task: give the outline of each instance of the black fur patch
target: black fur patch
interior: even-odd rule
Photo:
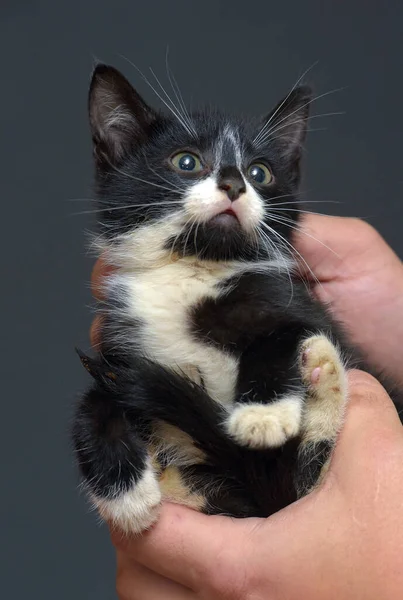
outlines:
[[[301,447],[299,452],[298,461],[298,465],[296,470],[295,485],[299,497],[306,495],[316,484],[321,474],[322,469],[329,459],[334,445],[334,441],[328,440],[322,440],[314,444]]]

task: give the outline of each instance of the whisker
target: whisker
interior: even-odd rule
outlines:
[[[177,119],[187,132],[193,137],[194,135],[191,129],[186,125],[181,117],[177,113],[176,109],[169,105],[159,93],[144,74],[135,64],[126,57],[122,55],[120,55],[123,59],[127,61],[133,68],[135,68],[140,75],[143,79],[149,86],[154,92],[156,95]],[[155,78],[155,75],[151,69],[150,69],[154,76]]]
[[[258,230],[259,234],[260,232],[261,237],[265,243],[265,249],[268,257],[269,257],[273,254],[277,259],[281,259],[284,257],[283,256],[274,243],[269,237],[261,228],[259,225]],[[285,250],[287,254],[289,254],[289,250],[283,244],[283,247]],[[278,270],[280,271],[280,269],[278,266]],[[269,249],[268,247],[269,244]]]
[[[311,214],[320,216],[324,216],[323,213],[319,213],[314,211],[305,210],[301,209],[289,208],[273,207],[269,206],[268,209],[269,212],[266,214],[270,214],[270,211],[279,212],[283,212],[287,213],[290,212],[294,212],[302,214]]]
[[[197,236],[198,230],[201,224],[201,222],[199,221],[196,226],[194,236],[195,252],[196,256],[198,256],[197,241]]]
[[[267,137],[275,128],[293,115],[297,113],[307,106],[320,99],[327,96],[341,91],[346,88],[342,87],[341,88],[337,88],[324,93],[317,96],[313,98],[296,109],[289,114],[278,121],[266,132],[264,137]],[[259,140],[259,145],[261,144],[261,140]]]
[[[344,115],[345,113],[343,110],[338,112],[332,112],[319,114],[310,116],[306,119],[297,119],[293,121],[285,123],[280,127],[277,126],[283,121],[290,117],[293,113],[284,119],[280,121],[265,133],[266,134],[260,138],[259,145],[261,145],[268,140],[273,141],[270,134],[274,134],[290,125],[307,122],[313,119],[339,115]],[[309,103],[307,103],[295,111],[294,112],[296,113]],[[316,99],[320,98],[319,95]]]
[[[73,213],[73,216],[76,216],[86,214],[94,214],[112,211],[130,209],[137,208],[146,210],[150,207],[157,206],[173,205],[182,204],[182,200],[169,200],[165,201],[157,202],[154,203],[125,205],[115,206],[108,208],[90,210],[86,211],[82,211],[77,213]]]
[[[289,136],[283,134],[278,136],[272,137],[270,135],[269,141],[271,142],[282,139],[283,140],[287,140],[292,143],[293,139],[293,138]],[[328,127],[322,127],[320,128],[309,128],[305,129],[306,134],[307,133],[328,131]]]
[[[99,201],[95,198],[66,198],[68,199],[64,199],[64,201],[69,202],[97,202]]]
[[[297,200],[292,201],[288,201],[279,203],[275,203],[269,206],[277,207],[278,206],[290,205],[301,204],[301,202],[304,204],[312,204],[317,203],[321,204],[325,203],[336,204],[341,204],[341,202],[340,201],[330,200],[305,200],[305,199],[302,201],[297,199]],[[287,196],[295,196],[295,194],[290,194]],[[292,209],[288,209],[286,210],[290,210]]]
[[[294,212],[304,214],[310,214],[320,216],[328,216],[323,213],[319,213],[314,211],[306,210],[291,208],[280,208],[276,207],[272,208],[272,206],[268,207],[270,211],[283,212]],[[373,218],[370,216],[368,216],[354,215],[358,218],[362,220],[367,220]],[[278,216],[282,217],[282,214]],[[269,214],[271,213],[266,213]]]
[[[268,201],[273,202],[271,201],[276,200],[286,198],[294,198],[297,196],[302,195],[302,192],[295,192],[293,193],[281,194],[268,199]],[[298,203],[301,201],[297,200],[294,200],[293,203]]]
[[[319,239],[303,230],[303,227],[297,227],[294,222],[290,219],[286,219],[285,217],[278,217],[271,219],[275,222],[282,224],[281,223],[294,230],[298,232],[303,234],[312,239],[327,249],[334,254],[337,258],[341,259],[340,255],[335,251]]]
[[[192,121],[188,110],[182,96],[179,86],[171,69],[169,65],[168,58],[169,52],[169,48],[167,45],[166,58],[166,69],[169,82],[174,93],[177,99],[178,103],[182,110],[182,114],[189,126],[194,132],[195,136],[197,134]]]
[[[256,254],[255,259],[258,260],[260,256],[260,248],[259,233],[259,229],[254,229],[253,232],[254,242],[256,246]],[[265,248],[267,255],[268,257],[269,255],[269,254],[266,249],[266,246]]]
[[[192,129],[186,122],[186,121],[181,114],[180,111],[168,94],[153,70],[150,66],[149,68],[150,72],[151,72],[162,91],[170,103],[170,106],[165,102],[166,106],[171,109],[171,112],[173,112],[179,121],[188,132],[190,135],[195,136],[195,133]],[[164,102],[163,98],[160,97],[163,102]]]
[[[315,61],[312,65],[307,68],[294,84],[290,91],[268,120],[263,126],[257,136],[254,138],[253,143],[257,144],[260,137],[269,125],[273,120],[279,111],[281,112],[282,109],[293,92],[309,71],[317,65],[318,61]]]
[[[185,242],[184,246],[183,255],[186,256],[186,249],[192,229],[193,225],[196,223],[196,219],[194,218],[193,218],[190,224],[189,229]]]
[[[176,190],[181,193],[185,193],[186,189],[179,186],[171,182],[159,174],[156,170],[151,167],[147,160],[147,158],[144,152],[143,151],[143,156],[147,165],[148,168],[159,178],[170,186],[173,186],[173,189],[177,189]]]
[[[122,171],[115,166],[111,163],[109,163],[112,168],[117,172],[122,175],[127,177],[128,178],[133,180],[142,182],[155,187],[166,190],[170,192],[174,192],[175,194],[175,190],[169,187],[160,185],[150,181],[137,177],[131,175],[127,173]]]
[[[287,306],[287,308],[289,307],[292,302],[294,295],[294,287],[290,270],[288,266],[286,260],[285,263],[285,268],[288,278],[290,282],[291,294],[289,302]],[[259,226],[259,230],[264,237],[268,241],[270,245],[274,250],[275,255],[282,255],[277,250],[274,243],[270,240],[270,239],[263,231]],[[261,220],[260,225],[264,224]],[[287,254],[290,252],[286,249]],[[282,244],[283,249],[284,248],[284,244]],[[279,270],[280,272],[280,267]]]
[[[192,221],[193,217],[191,215],[180,229],[178,233],[175,237],[173,241],[171,246],[171,250],[169,255],[169,259],[171,259],[173,254],[175,245],[177,241],[180,236],[184,231],[185,230],[187,225]]]
[[[301,254],[296,250],[295,246],[280,234],[274,229],[264,222],[260,223],[265,227],[273,234],[278,238],[284,242],[292,251],[294,253],[301,259],[310,273],[313,279],[319,287],[323,288],[322,284],[313,272],[307,262]],[[306,289],[309,289],[308,285]]]

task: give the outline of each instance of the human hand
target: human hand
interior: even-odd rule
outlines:
[[[403,588],[403,571],[400,564],[403,551],[403,433],[395,408],[382,387],[371,376],[353,371],[350,375],[350,403],[347,418],[329,470],[321,487],[308,496],[267,519],[231,519],[227,517],[205,516],[180,506],[166,505],[157,524],[140,538],[128,538],[117,532],[112,533],[118,560],[117,588],[120,600],[189,600],[196,598],[207,600],[241,599],[266,600],[340,600],[387,600],[401,598]]]
[[[345,326],[351,341],[361,349],[371,365],[393,378],[398,383],[403,384],[403,264],[377,231],[366,223],[357,219],[316,215],[307,215],[302,225],[302,230],[309,234],[300,233],[295,236],[294,243],[318,281],[313,281],[313,291],[322,302],[328,303],[336,319]],[[313,277],[302,260],[301,265],[308,277]]]

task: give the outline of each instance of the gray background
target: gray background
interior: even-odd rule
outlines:
[[[79,198],[91,198],[91,150],[86,115],[86,93],[94,56],[120,67],[150,101],[154,97],[134,69],[118,55],[123,54],[145,71],[152,65],[165,84],[165,48],[170,45],[170,62],[186,99],[195,102],[211,101],[234,110],[265,112],[283,95],[306,68],[319,60],[308,76],[319,94],[341,87],[346,89],[318,101],[314,113],[346,111],[346,115],[315,120],[311,127],[328,127],[327,131],[312,132],[307,145],[307,181],[308,199],[341,202],[314,206],[323,211],[368,218],[403,257],[402,220],[403,209],[402,128],[403,123],[402,34],[403,3],[398,1],[296,1],[270,2],[154,0],[146,2],[51,0],[1,0],[0,15],[1,88],[0,109],[1,262],[7,274],[3,290],[2,398],[1,533],[1,596],[5,598],[74,599],[114,599],[114,558],[105,528],[100,527],[76,489],[78,483],[67,436],[73,399],[87,381],[72,348],[78,344],[87,349],[91,299],[88,284],[92,261],[86,252],[84,231],[94,226],[91,215],[73,216],[77,212],[91,209],[91,202],[70,201]]]

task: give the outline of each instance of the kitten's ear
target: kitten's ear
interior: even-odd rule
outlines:
[[[147,129],[156,117],[155,112],[147,105],[122,74],[112,67],[101,64],[95,68],[92,77],[89,94],[89,116],[94,146],[94,153],[97,160],[113,165],[119,162],[135,144],[147,138]]]
[[[269,123],[267,130],[270,132],[268,139],[275,139],[282,150],[283,156],[296,161],[300,156],[300,151],[306,135],[310,104],[312,100],[312,91],[310,87],[306,86],[300,86],[296,88],[277,105],[266,118],[266,123]]]

